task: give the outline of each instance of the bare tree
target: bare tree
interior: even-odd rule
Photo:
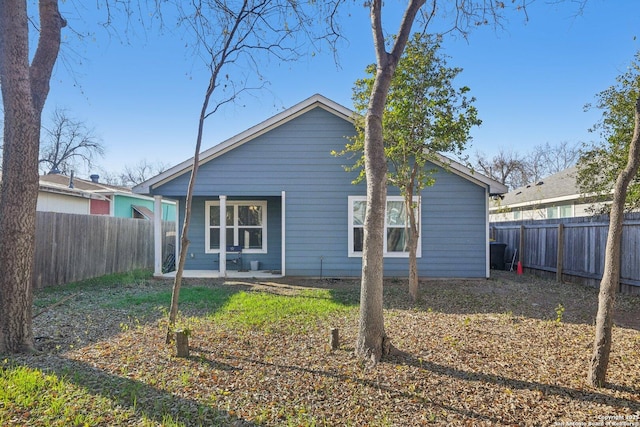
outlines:
[[[57,173],[67,174],[78,168],[78,163],[82,163],[87,169],[92,169],[95,157],[100,157],[104,155],[104,147],[93,129],[87,127],[83,122],[71,117],[66,109],[56,108],[52,114],[51,127],[43,127],[44,136],[40,146],[40,170],[44,173],[56,172]]]
[[[529,154],[525,156],[525,162],[528,172],[528,183],[536,182],[545,177],[562,171],[576,164],[580,155],[581,144],[564,141],[554,145],[549,143],[535,146]]]
[[[0,352],[16,352],[34,349],[31,317],[33,262],[35,251],[35,225],[41,116],[48,93],[53,67],[59,55],[62,28],[67,24],[58,11],[58,0],[41,0],[34,2],[3,0],[0,4],[0,81],[4,111],[3,177],[0,199],[0,268],[3,273],[0,278]],[[211,72],[211,77],[202,108],[186,217],[189,218],[193,184],[196,174],[204,119],[251,86],[244,84],[250,76],[257,76],[258,87],[262,86],[258,52],[273,55],[279,60],[297,59],[306,35],[309,42],[317,40],[311,32],[320,16],[326,18],[326,38],[337,37],[333,20],[339,0],[328,2],[281,0],[246,0],[232,3],[222,0],[210,0],[186,3],[176,0],[149,3],[159,9],[172,6],[177,7],[180,23],[189,29]],[[102,0],[108,13],[106,25],[112,25],[111,15],[112,7],[124,8],[129,26],[133,14],[143,7],[142,2]],[[38,7],[39,28],[31,29],[37,19],[30,18],[28,6],[35,3]],[[237,66],[235,74],[222,72],[225,65]],[[213,92],[223,95],[211,103],[215,108],[208,109]],[[30,32],[37,38],[37,43],[29,43]],[[184,233],[183,257],[188,243]],[[33,52],[28,48],[37,45]]]
[[[176,2],[181,23],[187,27],[197,42],[197,47],[210,72],[209,82],[205,91],[198,122],[198,129],[191,173],[185,203],[185,215],[181,233],[180,248],[170,307],[167,342],[171,341],[173,328],[177,319],[179,295],[189,243],[188,232],[191,217],[193,193],[199,166],[199,156],[205,120],[216,112],[222,105],[234,101],[241,92],[261,88],[264,83],[261,71],[262,61],[273,59],[280,61],[289,61],[299,59],[304,45],[319,40],[329,40],[336,36],[333,15],[338,2],[303,2],[287,0],[245,0],[234,3],[218,0],[198,1],[191,9],[180,1]],[[320,16],[328,20],[327,31],[318,35],[313,29],[318,23]],[[252,75],[259,76],[258,85],[252,87],[249,82]]]
[[[603,276],[600,283],[599,300],[596,321],[596,332],[588,379],[593,387],[602,387],[605,383],[612,341],[612,331],[615,296],[619,286],[620,274],[621,246],[625,204],[628,187],[637,174],[640,164],[640,98],[637,98],[635,108],[635,122],[633,136],[629,148],[627,165],[619,174],[615,184],[610,216],[609,230],[607,238]]]
[[[168,169],[169,165],[161,162],[152,163],[145,159],[144,159],[133,165],[125,165],[123,171],[119,174],[118,185],[130,187],[137,185],[147,180],[152,177],[161,173]]]
[[[484,153],[476,152],[472,167],[483,174],[496,180],[507,186],[512,190],[538,181],[545,177],[559,172],[576,164],[580,154],[580,143],[573,144],[564,142],[553,145],[549,143],[535,146],[530,152],[521,153],[501,148],[493,158],[488,158]]]
[[[529,182],[529,168],[525,157],[510,150],[500,149],[497,155],[492,158],[487,158],[483,153],[477,152],[475,162],[473,166],[478,171],[491,178],[496,180],[512,189],[525,185]]]
[[[60,15],[57,0],[39,0],[38,5],[39,28],[34,33],[38,43],[30,43],[30,21],[26,1],[14,0],[3,0],[0,4],[0,83],[4,113],[4,139],[2,169],[2,185],[0,193],[0,303],[0,353],[29,351],[34,349],[32,324],[33,276],[33,261],[35,253],[35,233],[36,203],[38,191],[38,167],[41,121],[42,111],[49,92],[49,84],[60,46],[62,28],[67,24]],[[34,51],[29,50],[31,45],[37,46]]]

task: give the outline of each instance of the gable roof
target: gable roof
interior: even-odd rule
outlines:
[[[244,131],[200,153],[199,165],[206,163],[279,126],[290,121],[315,108],[321,108],[353,124],[355,112],[319,94],[315,94],[299,103]],[[440,164],[452,172],[478,184],[489,186],[491,194],[502,194],[507,192],[506,186],[483,175],[476,173],[459,163],[437,154]],[[151,194],[154,188],[191,171],[193,164],[193,157],[134,187],[132,192],[142,194]]]

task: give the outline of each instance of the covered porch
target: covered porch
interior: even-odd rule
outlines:
[[[183,278],[276,278],[285,276],[285,191],[276,194],[253,196],[232,196],[220,195],[194,198],[192,209],[197,213],[189,231],[189,251],[186,259]],[[163,273],[163,251],[161,229],[161,221],[154,216],[154,277],[175,277],[175,272]],[[180,215],[176,215],[175,252],[177,258],[180,248],[180,227],[183,220]],[[162,202],[162,196],[154,196],[156,206]],[[180,200],[174,200],[178,207]]]

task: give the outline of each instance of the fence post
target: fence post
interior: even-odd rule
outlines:
[[[518,258],[521,263],[522,266],[524,266],[524,247],[525,229],[524,225],[520,226],[519,247],[519,253]]]
[[[557,261],[556,282],[562,283],[563,270],[563,266],[564,260],[563,261],[564,249],[563,251],[564,245],[564,223],[559,223],[558,226],[557,249]]]

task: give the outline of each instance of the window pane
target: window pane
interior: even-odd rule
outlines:
[[[572,206],[570,205],[562,205],[564,206],[560,206],[560,216],[564,218],[569,217],[571,217],[572,213]]]
[[[231,226],[234,225],[234,206],[229,206],[229,204],[226,208],[226,224],[227,226]]]
[[[238,244],[245,249],[262,249],[262,228],[239,228],[239,240]]]
[[[238,206],[238,225],[247,225],[258,226],[262,225],[262,206]]]
[[[227,227],[226,230],[226,246],[229,246],[236,245],[235,241],[234,240],[234,231],[233,227]]]
[[[363,250],[363,239],[364,229],[361,227],[354,227],[353,232],[354,235],[353,240],[353,251],[356,252],[362,252]]]
[[[366,201],[353,201],[353,225],[363,225],[364,223],[366,211]]]
[[[220,224],[220,207],[217,205],[214,205],[210,206],[209,214],[210,226],[219,226]]]
[[[407,246],[408,242],[407,236],[408,230],[399,227],[397,228],[387,228],[387,252],[407,252],[408,250]]]
[[[387,201],[387,212],[386,225],[392,226],[405,225],[406,217],[404,201]]]
[[[558,216],[558,208],[556,207],[548,207],[547,210],[547,218],[557,218]]]
[[[209,248],[212,249],[216,249],[214,250],[220,249],[220,229],[218,228],[210,228],[209,232],[210,234]]]

